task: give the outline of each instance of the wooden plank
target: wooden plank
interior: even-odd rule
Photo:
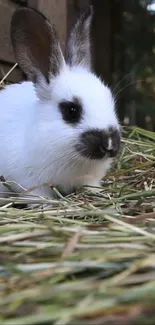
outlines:
[[[32,8],[37,9],[38,7],[38,0],[28,0],[28,6]]]
[[[27,6],[27,0],[9,0],[12,2],[16,3],[20,5]]]
[[[10,23],[13,12],[18,8],[19,4],[15,3],[18,1],[0,0],[0,81],[4,77],[13,66],[15,64],[15,60],[12,47],[11,45],[10,36]],[[6,81],[13,82],[17,82],[22,80],[23,78],[23,74],[19,68],[15,68],[13,72],[7,77]]]
[[[24,79],[24,75],[21,70],[17,67],[9,74],[9,75],[6,79],[7,82],[18,82]],[[6,62],[0,62],[0,80],[2,80],[4,76],[8,73],[13,66],[13,63],[12,65]]]
[[[57,32],[59,37],[61,46],[64,51],[65,42],[66,40],[67,20],[67,0],[28,0],[28,6],[36,9],[43,13],[56,27]]]
[[[111,0],[93,0],[91,1],[94,7],[94,13],[93,26],[92,30],[93,40],[94,64],[96,73],[102,77],[105,81],[106,83],[111,84],[112,82],[112,27],[112,23],[111,14],[112,4]]]

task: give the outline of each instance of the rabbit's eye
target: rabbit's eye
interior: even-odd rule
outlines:
[[[62,115],[64,121],[71,124],[76,124],[80,121],[82,113],[82,107],[79,102],[74,102],[64,101],[59,104],[59,107],[61,111]]]

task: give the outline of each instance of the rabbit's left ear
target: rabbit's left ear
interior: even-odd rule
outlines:
[[[69,36],[66,48],[66,59],[67,63],[71,66],[76,66],[80,65],[85,67],[89,69],[91,69],[91,41],[90,37],[91,31],[91,25],[93,14],[93,7],[89,6],[80,17],[71,31],[70,36]]]
[[[11,39],[14,52],[17,61],[24,73],[36,84],[41,84],[42,76],[47,83],[51,82],[50,81],[50,77],[56,76],[60,71],[65,62],[60,47],[56,32],[54,26],[50,24],[47,18],[42,15],[41,13],[29,8],[18,8],[14,13],[12,17],[10,28]]]

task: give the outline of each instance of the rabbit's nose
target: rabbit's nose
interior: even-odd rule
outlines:
[[[115,128],[109,127],[108,129],[104,130],[95,129],[91,129],[85,132],[81,135],[80,143],[76,146],[77,150],[80,151],[81,155],[86,157],[90,159],[101,159],[106,156],[110,157],[114,157],[118,154],[120,147],[120,134],[119,130]]]
[[[106,143],[104,150],[105,148],[105,150],[109,157],[114,157],[118,154],[120,147],[120,131],[119,133],[118,129],[110,128],[106,131],[102,131],[103,147],[104,147],[104,143]],[[106,139],[107,137],[107,141]]]

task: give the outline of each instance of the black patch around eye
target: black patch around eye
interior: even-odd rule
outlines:
[[[59,106],[63,119],[66,123],[74,125],[75,124],[79,123],[81,119],[82,115],[82,107],[80,103],[79,103],[77,99],[76,101],[64,101],[60,103],[59,102]]]

